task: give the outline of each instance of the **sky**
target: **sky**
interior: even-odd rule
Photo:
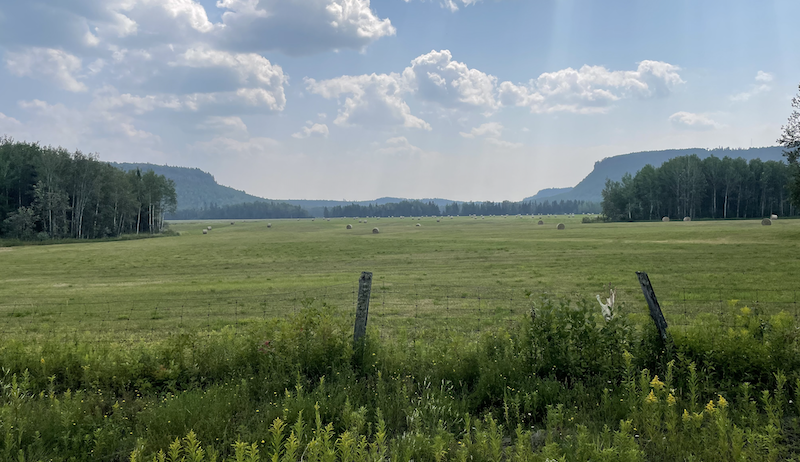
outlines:
[[[186,0],[27,0],[0,4],[0,135],[96,154],[104,161],[143,162],[200,168],[213,174],[218,182],[263,197],[278,199],[368,200],[384,196],[465,200],[520,200],[544,188],[574,186],[591,171],[596,160],[629,152],[678,148],[774,146],[800,83],[800,28],[795,27],[800,8],[798,1],[682,0],[623,1],[611,0]]]

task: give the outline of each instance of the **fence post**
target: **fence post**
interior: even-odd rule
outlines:
[[[666,342],[667,338],[666,330],[668,326],[656,297],[648,276],[646,272],[636,272],[640,284],[645,298],[648,304],[651,316],[661,336],[662,340]]]
[[[358,348],[362,342],[366,334],[366,329],[368,318],[369,303],[371,294],[372,272],[362,272],[359,281],[358,295],[354,331],[354,347]]]

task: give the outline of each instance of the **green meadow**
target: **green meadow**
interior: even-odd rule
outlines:
[[[768,227],[755,220],[652,223],[582,223],[579,217],[514,217],[458,218],[293,220],[171,223],[169,235],[146,239],[31,245],[5,242],[0,249],[0,461],[251,462],[416,462],[685,461],[761,461],[800,460],[800,333],[796,287],[800,265],[800,220],[778,220]],[[363,270],[374,272],[367,339],[360,345],[352,342],[357,280]],[[647,270],[671,327],[663,343],[650,320],[635,273]],[[613,318],[604,319],[594,296],[608,296],[609,287],[618,293]]]
[[[652,223],[581,223],[580,217],[542,217],[545,225],[537,225],[539,217],[481,217],[370,219],[364,224],[355,219],[277,220],[240,222],[173,222],[169,227],[178,235],[153,239],[5,247],[0,252],[0,323],[8,333],[15,330],[47,332],[63,330],[141,331],[170,330],[178,326],[217,328],[229,324],[273,317],[301,307],[309,298],[352,309],[357,278],[362,271],[374,272],[373,305],[375,314],[458,315],[480,310],[509,308],[510,314],[526,309],[526,297],[543,293],[591,299],[615,286],[620,304],[634,310],[644,306],[634,271],[647,271],[667,313],[685,316],[707,309],[719,310],[733,300],[751,304],[757,301],[769,309],[796,309],[796,284],[800,269],[800,220],[778,220],[768,227],[755,220]],[[566,230],[556,230],[557,223],[565,223]],[[210,225],[210,234],[201,234]]]

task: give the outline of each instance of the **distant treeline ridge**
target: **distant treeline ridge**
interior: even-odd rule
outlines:
[[[433,202],[411,201],[403,201],[396,203],[362,205],[354,204],[344,206],[324,207],[324,218],[345,217],[379,217],[402,216],[434,216],[503,215],[516,215],[582,213],[600,213],[600,205],[592,202],[567,200],[569,201],[517,202],[504,201],[500,202],[467,202],[459,204],[454,202],[445,206],[443,210]]]
[[[6,137],[0,137],[0,237],[28,240],[35,239],[68,238],[87,239],[117,236],[126,233],[159,233],[163,228],[165,214],[177,208],[174,182],[150,171],[133,170],[127,173],[80,151],[70,152],[63,148],[43,147],[36,143],[16,142]]]
[[[788,186],[791,176],[790,167],[782,162],[737,158],[711,156],[701,160],[696,154],[673,158],[656,168],[648,164],[633,176],[626,173],[620,182],[608,180],[602,193],[603,198],[602,207],[603,214],[613,220],[651,220],[666,217],[681,219],[685,217],[696,218],[744,218],[797,215],[798,209],[791,204]]]
[[[177,220],[223,219],[268,219],[291,218],[307,218],[311,215],[302,207],[282,202],[278,202],[256,201],[254,202],[222,206],[218,206],[212,203],[208,208],[180,210],[168,215],[166,219]]]

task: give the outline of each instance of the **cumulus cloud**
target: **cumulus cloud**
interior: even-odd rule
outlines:
[[[722,125],[712,119],[707,115],[681,111],[673,114],[669,118],[669,120],[675,128],[681,129],[702,130],[709,130],[721,127]]]
[[[63,89],[73,92],[83,92],[87,90],[87,86],[78,80],[76,74],[80,72],[82,67],[81,59],[64,51],[51,48],[42,48],[32,47],[19,52],[11,52],[6,54],[6,67],[12,74],[22,77],[30,77],[49,80]]]
[[[284,88],[287,79],[280,66],[271,64],[269,60],[255,53],[233,53],[203,48],[192,48],[183,53],[179,59],[169,64],[176,66],[184,66],[192,68],[223,68],[235,73],[239,84],[244,87],[237,90],[237,94],[251,105],[264,105],[275,111],[281,111],[285,108],[286,100]]]
[[[372,74],[371,75],[347,76],[321,81],[307,78],[305,82],[308,90],[327,99],[334,99],[345,96],[345,101],[341,105],[338,116],[333,123],[343,126],[357,125],[366,126],[400,126],[430,130],[431,126],[423,120],[412,115],[409,107],[403,98],[403,94],[409,91],[400,74]]]
[[[750,85],[749,90],[735,94],[730,96],[730,100],[734,102],[745,102],[749,100],[753,97],[759,94],[770,91],[772,88],[769,83],[773,80],[774,76],[770,73],[759,70],[756,75],[755,78],[756,83]]]
[[[334,99],[346,95],[335,123],[339,125],[382,126],[398,126],[431,130],[430,124],[412,114],[405,98],[411,94],[424,103],[445,109],[480,110],[489,112],[499,107],[493,95],[496,78],[453,60],[449,50],[429,52],[416,58],[400,73],[347,76],[321,81],[307,78],[306,84],[309,91],[328,99]]]
[[[361,49],[383,37],[394,35],[396,30],[389,19],[381,19],[371,9],[369,0],[262,0],[258,2],[251,0],[219,0],[216,7],[228,10],[221,16],[224,27],[219,34],[220,41],[227,46],[242,50],[260,51],[275,50],[294,55],[314,53],[344,48]]]
[[[415,93],[420,100],[435,103],[447,108],[475,108],[489,111],[494,110],[497,106],[494,95],[494,90],[496,83],[496,78],[478,70],[469,68],[466,64],[454,61],[450,50],[441,50],[428,53],[415,58],[402,74],[408,88]]]
[[[488,116],[504,106],[528,107],[534,113],[568,112],[579,113],[606,113],[614,103],[624,99],[635,98],[643,99],[668,96],[676,85],[683,83],[677,66],[657,61],[641,61],[634,71],[611,71],[601,66],[584,66],[577,70],[571,68],[543,74],[526,84],[497,83],[497,78],[453,59],[448,50],[430,52],[416,58],[400,73],[347,76],[321,81],[306,78],[307,90],[331,100],[349,94],[345,101],[340,103],[340,111],[335,123],[342,125],[397,125],[413,128],[430,129],[430,125],[411,114],[407,99],[413,98],[421,103],[446,111],[479,111]]]
[[[635,71],[611,71],[602,66],[593,66],[585,65],[578,69],[569,68],[541,75],[527,84],[519,85],[508,82],[501,83],[499,87],[499,99],[504,106],[528,107],[534,113],[569,112],[578,113],[600,113],[607,112],[612,104],[622,99],[662,97],[669,95],[674,87],[684,82],[678,73],[679,67],[663,62],[646,60],[639,63]]]
[[[300,132],[292,134],[292,137],[299,139],[307,138],[312,136],[327,137],[329,134],[329,130],[326,124],[314,123],[308,121],[306,126],[302,128]]]

